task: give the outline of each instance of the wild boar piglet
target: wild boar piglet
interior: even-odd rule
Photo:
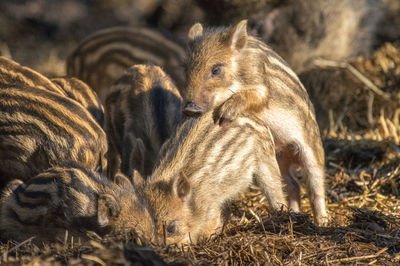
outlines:
[[[174,132],[181,121],[181,97],[179,92],[171,79],[160,67],[152,65],[134,65],[126,70],[124,75],[114,83],[110,89],[106,99],[106,131],[108,135],[110,147],[109,156],[109,173],[108,175],[111,179],[119,170],[124,174],[131,177],[134,169],[146,176],[150,175],[152,171],[162,144]]]
[[[68,75],[80,78],[92,87],[98,94],[103,102],[105,100],[111,85],[123,75],[126,69],[135,64],[143,64],[152,63],[161,66],[172,78],[180,88],[184,82],[184,71],[182,63],[185,56],[185,52],[182,44],[171,34],[166,34],[165,30],[161,31],[147,27],[143,27],[121,26],[102,29],[90,35],[81,42],[67,59],[66,63]]]
[[[11,181],[3,192],[1,203],[0,229],[2,238],[22,241],[34,235],[37,241],[48,241],[63,240],[65,236],[65,230],[76,239],[80,237],[85,239],[87,231],[93,231],[102,236],[106,234],[136,234],[144,239],[151,240],[153,236],[154,228],[145,202],[125,176],[119,174],[115,183],[110,182],[107,178],[96,173],[89,169],[83,168],[73,163],[63,166],[51,168],[24,182],[18,179]]]
[[[13,179],[20,179],[24,181],[51,167],[67,161],[73,161],[83,166],[101,173],[105,173],[107,165],[106,154],[108,148],[106,134],[94,117],[79,103],[69,98],[41,88],[22,85],[4,84],[0,83],[0,188]]]
[[[306,90],[295,73],[284,60],[267,45],[256,38],[247,34],[247,21],[243,20],[231,28],[213,28],[204,30],[201,24],[197,23],[189,30],[186,67],[187,81],[187,86],[183,91],[185,102],[184,112],[188,115],[198,115],[209,110],[214,110],[214,119],[216,123],[221,125],[232,122],[241,114],[246,113],[255,115],[264,121],[270,129],[274,139],[277,158],[286,189],[289,203],[289,208],[294,211],[300,211],[300,188],[298,180],[292,175],[290,170],[295,166],[301,167],[316,222],[320,225],[327,224],[328,218],[325,203],[324,172],[324,155],[319,128],[316,121],[314,109]]]
[[[156,240],[160,242],[173,243],[186,243],[190,241],[196,242],[199,238],[208,236],[215,232],[217,228],[221,226],[221,211],[227,201],[235,198],[240,193],[245,191],[253,181],[259,186],[266,197],[272,210],[278,210],[287,205],[280,176],[279,167],[276,160],[273,140],[270,131],[263,121],[251,115],[241,115],[229,125],[223,127],[214,124],[211,111],[198,118],[190,118],[181,125],[176,134],[163,145],[161,153],[162,157],[152,175],[145,183],[144,191],[156,229]]]

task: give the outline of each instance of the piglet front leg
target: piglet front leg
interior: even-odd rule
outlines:
[[[234,94],[227,100],[214,110],[214,120],[216,124],[223,126],[231,122],[237,118],[239,114],[246,113],[250,113],[255,114],[261,112],[266,106],[266,99],[260,95],[260,91],[255,89],[250,90],[246,90],[240,91]]]

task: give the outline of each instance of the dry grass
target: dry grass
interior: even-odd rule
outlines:
[[[175,246],[144,246],[137,240],[126,237],[111,237],[102,239],[92,234],[92,241],[80,244],[70,242],[46,244],[44,248],[33,245],[29,239],[21,243],[7,243],[0,246],[1,262],[16,264],[33,264],[37,263],[62,264],[92,264],[101,265],[138,263],[139,264],[235,264],[268,263],[276,265],[311,265],[364,264],[393,265],[400,262],[400,154],[398,146],[394,146],[389,142],[381,142],[364,139],[348,141],[329,138],[324,141],[327,154],[327,194],[329,212],[332,218],[328,227],[321,228],[314,225],[310,217],[311,210],[306,196],[302,201],[305,213],[283,213],[272,214],[268,212],[265,198],[255,187],[231,204],[232,215],[221,232],[197,245]]]
[[[355,132],[366,138],[381,140],[390,138],[399,144],[400,128],[399,122],[400,110],[400,44],[393,44],[387,43],[378,49],[369,57],[359,57],[349,62],[335,62],[318,59],[314,61],[314,67],[302,73],[300,77],[309,91],[311,97],[316,109],[320,127],[333,136],[339,134],[343,137],[348,136]]]

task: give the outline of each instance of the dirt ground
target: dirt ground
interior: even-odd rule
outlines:
[[[400,4],[396,1],[385,0],[390,10],[385,15],[386,23],[377,36],[376,46],[371,54],[358,56],[346,61],[315,59],[312,67],[299,75],[308,90],[316,110],[326,154],[326,187],[328,208],[331,219],[328,227],[317,227],[312,222],[310,205],[304,190],[302,194],[303,213],[269,213],[265,198],[255,186],[231,204],[232,215],[221,231],[201,243],[182,246],[159,246],[145,245],[138,240],[125,236],[114,236],[103,239],[91,234],[91,241],[79,244],[66,241],[38,246],[31,243],[31,239],[18,243],[11,241],[0,244],[0,262],[9,264],[46,265],[68,264],[73,265],[114,265],[131,264],[135,265],[238,264],[309,265],[400,265],[400,13]],[[0,54],[9,57],[48,76],[65,75],[65,58],[86,35],[99,29],[115,25],[147,25],[165,28],[181,37],[194,20],[206,21],[205,11],[193,1],[161,1],[127,0],[97,1],[61,0],[55,5],[43,0],[28,1],[5,1],[0,4]],[[277,1],[260,1],[268,8],[273,8]],[[61,6],[69,15],[61,16],[57,13]],[[190,16],[184,10],[191,10]]]

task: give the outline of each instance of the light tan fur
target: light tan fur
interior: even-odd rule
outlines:
[[[174,136],[164,144],[161,158],[154,172],[145,184],[144,189],[155,225],[156,231],[156,240],[162,243],[182,243],[195,242],[214,233],[221,225],[221,213],[226,202],[237,197],[239,193],[244,192],[253,181],[259,186],[266,197],[272,210],[279,210],[287,205],[283,190],[279,169],[275,156],[274,145],[271,133],[264,123],[253,115],[240,116],[229,125],[222,127],[214,124],[211,111],[198,118],[192,118],[185,121]]]
[[[187,79],[187,86],[184,92],[185,103],[184,112],[189,115],[196,115],[209,110],[214,110],[214,121],[222,126],[235,120],[240,114],[247,113],[253,114],[263,120],[271,130],[275,142],[277,158],[281,169],[282,177],[285,182],[289,201],[289,208],[295,211],[300,211],[300,202],[299,185],[290,174],[289,169],[291,165],[299,165],[304,168],[306,184],[314,214],[315,221],[319,224],[326,224],[328,216],[325,205],[324,172],[324,153],[313,107],[309,99],[307,92],[296,75],[283,59],[268,46],[259,40],[247,34],[247,21],[243,20],[231,28],[213,28],[200,31],[198,25],[194,38],[189,40],[188,46],[186,67]]]

